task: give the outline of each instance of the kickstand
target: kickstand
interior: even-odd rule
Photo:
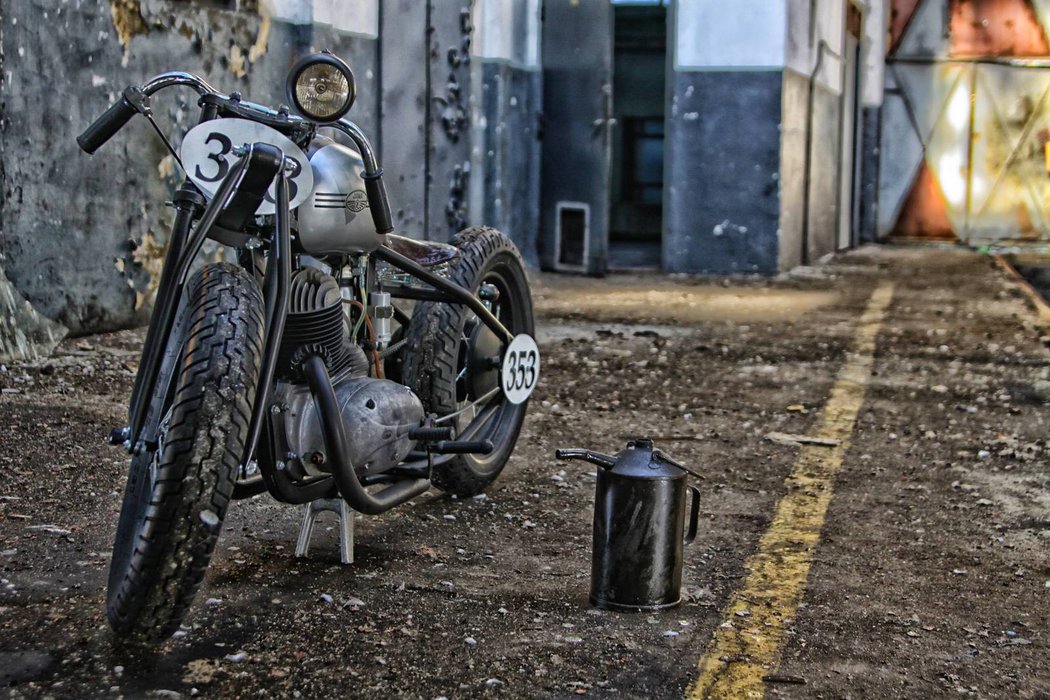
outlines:
[[[296,557],[305,557],[308,553],[314,522],[318,514],[325,511],[335,512],[339,518],[340,550],[340,557],[342,564],[352,564],[354,560],[353,514],[345,500],[338,498],[320,499],[304,504],[303,518],[296,546]]]

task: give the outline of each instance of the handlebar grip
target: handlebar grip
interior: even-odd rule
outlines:
[[[389,203],[382,176],[382,169],[373,175],[363,175],[369,206],[376,232],[380,234],[391,233],[394,229]]]
[[[80,148],[88,154],[92,154],[103,145],[125,125],[138,111],[134,105],[130,102],[126,94],[122,94],[120,98],[112,105],[77,137],[77,142]]]

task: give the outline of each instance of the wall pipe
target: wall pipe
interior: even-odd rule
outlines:
[[[833,57],[841,61],[843,56],[831,50],[826,40],[821,39],[818,44],[816,63],[809,76],[807,96],[807,125],[805,134],[804,171],[804,188],[802,218],[801,255],[801,261],[803,265],[809,264],[809,224],[811,180],[813,124],[813,111],[815,91],[815,79],[822,67],[825,54],[829,54]],[[842,99],[840,95],[840,104]]]

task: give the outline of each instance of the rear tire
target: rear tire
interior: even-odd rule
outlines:
[[[120,515],[109,574],[107,617],[118,636],[150,640],[167,639],[179,626],[205,574],[224,519],[243,452],[259,376],[263,338],[263,300],[257,283],[242,269],[226,264],[210,264],[201,269],[187,285],[186,337],[169,339],[183,345],[173,393],[166,406],[156,452],[144,452],[133,457]]]
[[[415,391],[427,411],[442,416],[456,412],[499,384],[499,368],[485,366],[479,359],[500,358],[504,346],[465,305],[422,301],[416,307],[406,332],[407,343],[402,362],[403,382]],[[533,309],[527,278],[519,251],[503,233],[489,227],[475,227],[459,232],[450,242],[462,251],[449,276],[451,280],[476,294],[482,284],[490,284],[499,290],[499,299],[493,303],[493,311],[513,335],[534,333]],[[501,391],[486,405],[494,415],[471,436],[460,433],[474,416],[469,410],[455,422],[457,437],[469,440],[491,439],[496,449],[488,455],[459,455],[434,470],[432,482],[446,492],[465,498],[481,492],[499,475],[513,451],[525,417],[527,402],[516,405],[506,401]]]

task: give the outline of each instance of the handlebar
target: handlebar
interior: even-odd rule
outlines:
[[[77,137],[77,143],[87,154],[93,154],[122,128],[137,113],[149,115],[149,98],[160,91],[173,86],[191,87],[203,98],[210,98],[220,101],[237,114],[249,118],[255,117],[263,121],[276,119],[292,127],[312,123],[298,116],[288,114],[286,108],[277,111],[265,106],[242,100],[239,94],[224,95],[198,76],[183,71],[170,71],[154,76],[141,87],[129,86],[118,100]],[[339,129],[355,143],[363,160],[365,185],[370,209],[377,232],[383,235],[394,230],[390,208],[382,177],[382,171],[369,140],[357,125],[345,118],[333,123],[323,125]]]
[[[203,79],[190,73],[179,71],[170,71],[155,76],[146,82],[141,88],[133,85],[125,89],[121,97],[112,105],[77,138],[78,145],[88,154],[92,154],[109,140],[137,113],[149,114],[149,98],[156,93],[169,87],[184,86],[192,88],[201,96],[213,96],[223,101],[236,102],[241,108],[257,112],[262,116],[271,118],[282,117],[292,124],[304,122],[301,118],[279,113],[261,105],[241,101],[238,95],[230,96],[222,94]]]
[[[137,114],[138,110],[129,98],[127,92],[139,89],[130,86],[121,97],[77,137],[77,142],[81,149],[87,153],[92,154],[120,130],[131,118]]]

